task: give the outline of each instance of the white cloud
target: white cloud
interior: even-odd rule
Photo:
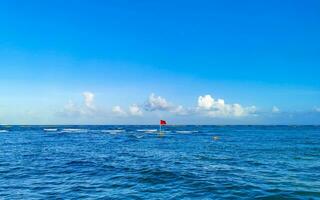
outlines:
[[[112,112],[117,115],[120,116],[125,116],[128,114],[119,106],[115,106],[112,108]]]
[[[187,115],[193,113],[197,113],[204,114],[211,117],[237,117],[246,116],[252,114],[256,112],[256,107],[252,106],[248,107],[244,107],[239,104],[226,104],[223,99],[218,99],[216,100],[209,95],[199,96],[198,101],[198,106],[195,108],[191,108],[187,109],[180,105],[176,106],[170,103],[164,98],[160,96],[156,96],[153,92],[149,97],[144,107],[146,111],[157,111],[155,110],[163,111],[167,111],[177,115]]]
[[[197,108],[198,112],[202,113],[211,117],[239,117],[246,116],[250,114],[254,114],[256,111],[256,106],[244,107],[239,104],[226,104],[224,100],[222,99],[218,99],[216,100],[209,95],[205,95],[203,96],[199,96],[198,99],[198,106]]]
[[[68,116],[80,116],[91,115],[96,113],[96,109],[94,103],[94,94],[90,92],[83,92],[82,95],[84,104],[80,105],[79,104],[75,104],[73,101],[69,100],[69,102],[65,105],[63,111],[59,114],[62,114]]]
[[[206,95],[204,96],[199,96],[198,101],[198,107],[202,109],[209,110],[211,109],[215,102],[215,100],[210,96],[212,95]],[[218,99],[218,103],[219,101],[223,101],[224,100]],[[219,102],[223,104],[225,103],[223,102]]]
[[[91,92],[83,92],[82,94],[84,98],[84,102],[86,107],[91,109],[95,109],[94,103],[94,99],[95,95]]]
[[[273,105],[272,112],[273,113],[279,113],[280,111],[280,109],[278,107],[274,106]]]
[[[185,108],[181,105],[178,106],[174,107],[172,107],[172,110],[171,108],[170,112],[175,114],[178,115],[187,115],[191,113],[191,109],[187,109]]]
[[[156,96],[156,95],[152,93],[149,97],[149,98],[144,107],[146,109],[144,110],[151,111],[160,110],[165,111],[170,109],[170,105],[165,98],[164,98],[160,96]]]
[[[143,106],[139,106],[139,104],[133,104],[126,110],[118,105],[113,107],[111,111],[103,111],[103,109],[96,109],[95,102],[95,97],[94,93],[88,92],[82,92],[83,100],[84,104],[76,104],[72,101],[70,101],[66,104],[62,113],[65,115],[74,116],[90,116],[96,115],[102,117],[106,117],[112,114],[118,116],[126,117],[133,116],[143,116],[143,111],[148,112],[161,111],[165,111],[172,114],[177,115],[191,115],[189,114],[203,115],[211,117],[241,117],[256,114],[256,106],[244,107],[238,103],[232,104],[228,104],[222,99],[215,99],[210,95],[199,96],[198,99],[197,106],[186,108],[181,105],[175,105],[169,102],[165,98],[156,95],[152,93],[146,102]],[[275,110],[275,107],[272,109]]]
[[[112,109],[112,113],[118,116],[142,116],[143,114],[142,110],[141,109],[138,105],[134,104],[130,106],[129,105],[129,109],[130,110],[126,111],[119,106],[118,105],[113,107]]]
[[[164,98],[160,96],[156,96],[153,92],[149,97],[147,101],[144,106],[144,109],[147,111],[167,111],[177,115],[187,115],[189,112],[190,114],[190,109],[186,109],[181,105],[176,106],[173,104],[169,102]]]
[[[140,107],[135,104],[134,104],[130,106],[129,109],[129,113],[134,116],[142,116],[143,114],[143,113]]]

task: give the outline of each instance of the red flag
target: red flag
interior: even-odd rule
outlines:
[[[167,124],[165,120],[160,120],[160,125],[166,125]]]

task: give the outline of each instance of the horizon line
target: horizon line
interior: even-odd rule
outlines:
[[[0,126],[159,126],[159,124],[0,124]],[[166,126],[320,126],[320,124],[166,124],[168,125],[163,125]]]

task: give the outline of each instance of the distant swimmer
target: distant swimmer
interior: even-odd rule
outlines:
[[[215,140],[219,140],[221,138],[218,136],[213,136],[212,139]]]

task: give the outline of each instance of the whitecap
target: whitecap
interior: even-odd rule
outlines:
[[[70,128],[66,128],[64,129],[60,132],[65,133],[80,133],[87,132],[87,129],[82,129]]]
[[[161,133],[171,133],[171,131],[163,131],[162,129]]]
[[[134,137],[139,138],[137,139],[143,138],[143,135],[134,135]]]
[[[142,132],[151,133],[159,131],[156,129],[139,129],[135,131]]]
[[[176,133],[186,134],[195,133],[199,131],[192,131],[183,130],[179,131],[176,131]]]
[[[6,133],[10,131],[7,130],[0,130],[0,133]]]
[[[118,129],[114,130],[101,130],[102,133],[116,134],[120,133],[125,132],[125,130],[121,130]]]

